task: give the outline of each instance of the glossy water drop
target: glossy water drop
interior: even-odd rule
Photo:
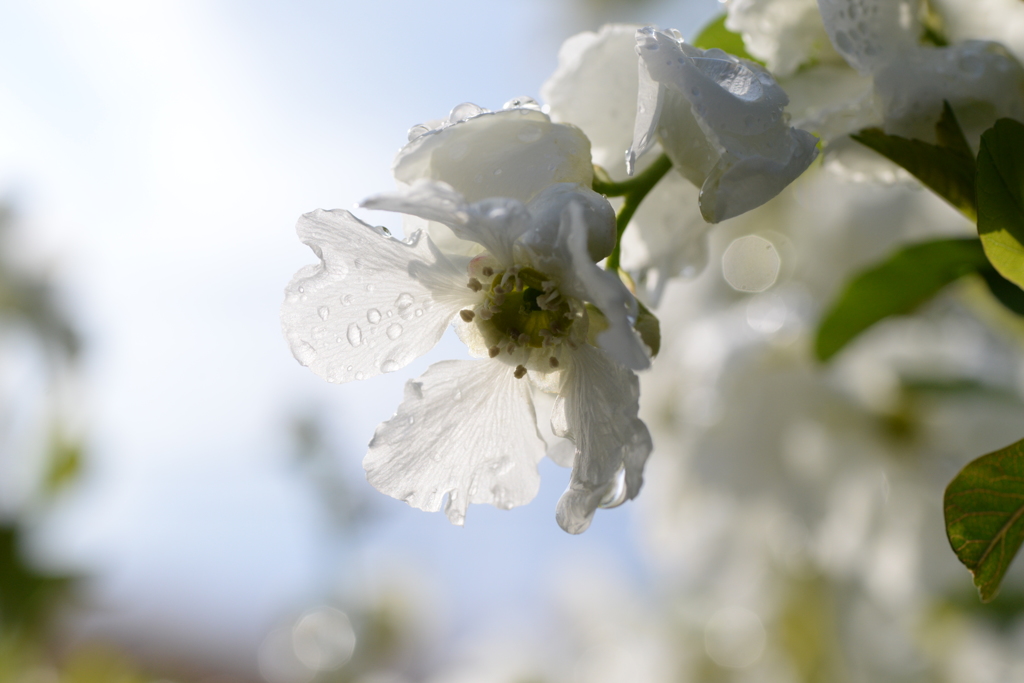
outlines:
[[[396,298],[395,305],[400,313],[409,308],[414,302],[414,297],[408,293],[402,293]]]
[[[451,124],[455,124],[476,116],[488,111],[470,102],[466,102],[458,105],[452,109],[447,120]]]
[[[463,395],[461,390],[457,389],[454,394],[453,396],[453,400],[455,401],[459,401],[461,400]]]
[[[298,292],[301,293],[299,294],[304,293],[304,287],[300,286],[299,288],[298,286]]]
[[[532,98],[528,96],[522,96],[511,99],[503,105],[502,109],[506,110],[511,109],[526,109],[541,110],[540,105]]]
[[[349,294],[345,294],[341,299],[341,303],[346,306],[351,305],[353,301],[353,295]]]
[[[423,124],[419,124],[412,127],[408,130],[407,140],[411,142],[429,132],[430,132],[431,128]]]
[[[365,376],[363,372],[359,371],[360,372],[356,372],[355,377],[356,380],[360,380],[364,379]]]
[[[367,284],[365,288],[367,292],[373,292],[375,288],[375,286],[371,283]]]
[[[418,317],[422,316],[424,312],[422,308],[418,309],[416,309],[415,313],[416,317]]]
[[[372,324],[376,324],[380,322],[382,316],[379,310],[375,308],[372,308],[367,311],[367,320]]]
[[[625,469],[620,469],[615,476],[614,480],[609,486],[601,500],[598,507],[605,508],[613,508],[623,504],[627,500],[628,492],[628,488],[626,484]]]
[[[381,371],[384,373],[388,373],[396,371],[400,368],[400,364],[395,361],[390,359],[383,362],[381,366]]]
[[[351,323],[348,328],[347,333],[347,338],[350,344],[354,347],[358,347],[362,342],[362,331],[356,323]]]
[[[398,338],[402,333],[403,329],[400,324],[394,323],[396,324],[392,324],[387,328],[386,333],[390,340],[394,340]]]
[[[325,321],[328,319],[330,312],[328,307],[324,306],[318,308],[318,314],[321,319]]]
[[[307,366],[315,359],[317,352],[313,346],[307,342],[302,341],[292,345],[292,351],[294,356],[302,366]]]

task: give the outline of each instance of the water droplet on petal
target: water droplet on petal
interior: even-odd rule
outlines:
[[[460,401],[462,398],[462,394],[461,390],[456,390],[452,398],[456,401]]]
[[[398,309],[400,313],[406,309],[414,303],[414,298],[411,294],[407,293],[402,293],[396,298],[395,304]]]
[[[540,105],[532,98],[528,96],[520,96],[512,99],[506,102],[502,107],[504,110],[513,109],[527,109],[540,110]]]
[[[351,305],[353,301],[353,295],[349,294],[345,294],[341,299],[342,304],[346,306]]]
[[[488,111],[470,102],[466,102],[458,105],[452,109],[447,120],[451,124],[455,124],[479,115]]]
[[[398,338],[402,333],[403,329],[400,324],[395,323],[388,327],[386,333],[390,340],[394,340]]]
[[[351,323],[348,328],[347,333],[347,338],[350,344],[354,347],[358,347],[362,342],[362,331],[356,323]]]
[[[307,366],[315,359],[317,352],[313,346],[307,342],[302,341],[292,345],[292,350],[293,354],[300,364]]]
[[[367,311],[367,317],[368,321],[372,324],[376,324],[380,322],[381,318],[381,314],[379,310],[375,308],[372,308]]]
[[[381,371],[384,373],[388,373],[396,371],[401,367],[396,361],[390,359],[383,362],[381,366]]]
[[[424,312],[422,308],[418,309],[416,309],[415,313],[416,317],[418,317],[422,316]]]
[[[409,129],[407,138],[409,142],[411,142],[429,132],[430,132],[431,128],[423,124],[418,124]]]
[[[628,488],[626,484],[625,469],[620,469],[615,476],[614,480],[609,486],[601,500],[598,507],[605,508],[614,508],[626,502],[628,493]]]
[[[363,372],[359,371],[360,372],[357,372],[355,376],[356,380],[360,380],[364,379],[365,376]]]
[[[318,314],[321,319],[325,321],[328,319],[330,312],[328,307],[324,306],[318,308]]]

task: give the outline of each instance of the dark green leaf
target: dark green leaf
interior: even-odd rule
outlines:
[[[71,579],[67,577],[43,575],[25,562],[20,548],[21,536],[17,527],[5,524],[0,526],[0,629],[34,629],[42,627],[55,600],[69,588]]]
[[[888,316],[908,313],[932,297],[946,285],[967,274],[989,266],[978,239],[945,239],[917,244],[899,250],[885,261],[862,272],[853,279],[820,324],[815,342],[815,353],[821,361],[829,359],[852,339],[877,322]]]
[[[977,183],[978,201],[978,229],[985,252],[994,267],[1003,277],[1019,286],[1024,286],[1024,199],[1024,125],[1011,119],[999,119],[994,126],[982,135],[978,163]]]
[[[747,51],[741,35],[727,29],[725,25],[727,14],[723,14],[702,29],[692,44],[696,47],[704,50],[716,48],[740,58],[749,60],[764,65],[762,61],[750,55]]]
[[[934,145],[923,141],[887,134],[877,128],[867,128],[850,137],[881,154],[908,171],[924,184],[966,215],[973,221],[977,215],[977,201],[975,193],[977,166],[972,152],[949,104],[944,102],[944,109],[936,128],[938,144]]]
[[[1024,316],[1024,290],[1003,277],[992,267],[979,269],[979,274],[983,277],[990,291],[1001,304],[1018,315]]]
[[[970,570],[982,601],[986,603],[995,597],[1009,565],[1019,549],[1024,536],[1024,440],[981,457],[968,464],[948,485],[944,498],[945,525],[950,543],[959,560]]]
[[[656,356],[660,350],[661,337],[660,336],[660,320],[642,303],[638,301],[639,311],[638,317],[634,325],[634,329],[639,333],[642,340],[646,346],[650,349],[652,357]]]

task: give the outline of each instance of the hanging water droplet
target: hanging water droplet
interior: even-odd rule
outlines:
[[[400,368],[400,364],[395,361],[390,359],[383,362],[381,366],[381,371],[384,373],[388,373],[396,371]]]
[[[614,479],[610,484],[600,502],[598,507],[605,508],[614,508],[626,502],[628,494],[628,488],[626,484],[625,468],[618,471]]]
[[[328,319],[330,312],[328,307],[323,306],[318,309],[318,314],[321,319],[325,321]]]
[[[403,329],[400,324],[394,323],[396,324],[392,324],[387,328],[386,333],[390,340],[394,340],[398,338],[402,333]]]
[[[408,130],[407,140],[411,142],[429,132],[430,132],[431,128],[423,124],[419,124],[412,127]]]
[[[358,347],[362,342],[362,331],[356,323],[351,323],[348,328],[347,333],[347,338],[350,344],[354,347]]]
[[[372,324],[376,324],[380,322],[381,318],[381,314],[379,310],[375,308],[372,308],[367,311],[367,320]]]

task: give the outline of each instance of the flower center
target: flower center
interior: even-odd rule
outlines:
[[[511,350],[520,347],[540,348],[560,343],[567,335],[574,321],[574,314],[569,301],[561,295],[554,282],[547,280],[543,274],[530,268],[515,266],[494,274],[486,300],[477,311],[484,324],[489,326],[496,332],[503,344],[507,343]],[[484,270],[484,275],[490,275],[489,268]]]

